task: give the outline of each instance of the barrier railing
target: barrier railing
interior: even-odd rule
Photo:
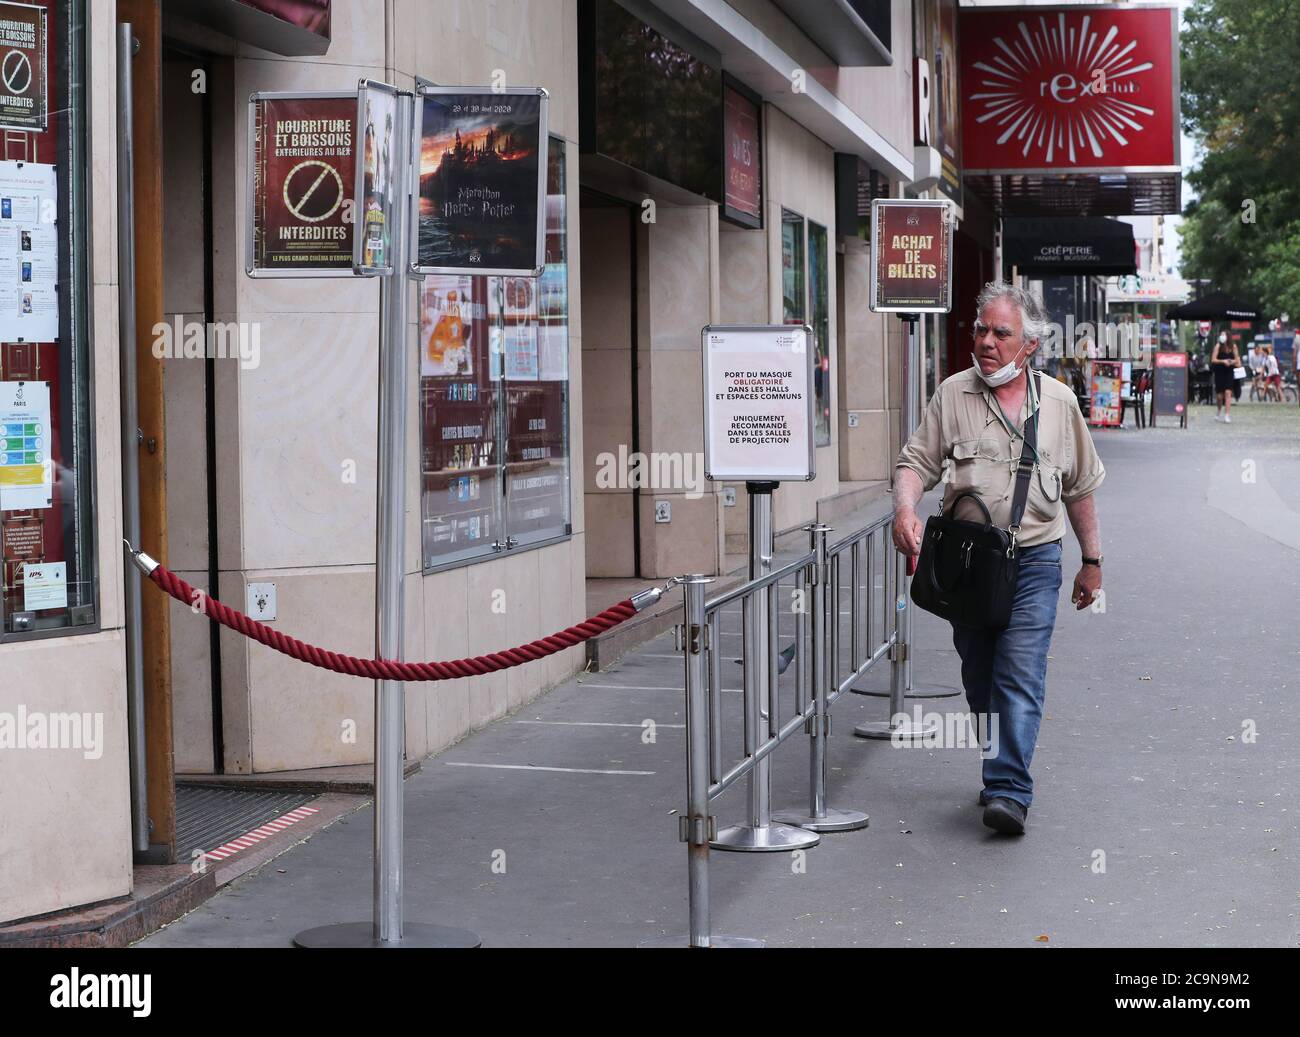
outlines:
[[[719,834],[710,804],[744,777],[751,776],[751,811],[755,768],[801,728],[809,735],[809,811],[776,815],[773,820],[817,832],[855,830],[868,825],[867,814],[827,806],[827,738],[831,730],[830,709],[838,698],[882,659],[889,658],[899,633],[894,601],[901,574],[889,563],[889,517],[881,518],[828,547],[829,525],[809,525],[810,551],[759,577],[706,601],[709,576],[683,576],[684,622],[678,633],[684,655],[687,751],[687,809],[679,820],[681,840],[688,845],[689,947],[750,946],[762,941],[711,933],[708,855]],[[724,756],[722,693],[723,613],[737,602],[741,603],[743,751],[739,760],[729,765]],[[783,580],[792,583],[792,643],[782,652],[778,592]],[[793,664],[793,703],[781,714],[781,676]],[[878,594],[874,576],[878,561],[883,576]],[[845,588],[848,593],[848,609],[842,608]]]

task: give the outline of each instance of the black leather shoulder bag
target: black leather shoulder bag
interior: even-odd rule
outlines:
[[[1035,464],[1038,415],[1041,408],[1041,391],[1038,408],[1025,424],[1023,450],[1019,461],[1008,529],[993,526],[989,510],[978,494],[968,490],[955,497],[947,509],[927,520],[917,567],[911,586],[912,600],[917,606],[954,623],[983,628],[1005,628],[1010,618],[1021,563],[1017,539]],[[983,523],[954,518],[957,504],[965,497],[975,500],[983,514]]]

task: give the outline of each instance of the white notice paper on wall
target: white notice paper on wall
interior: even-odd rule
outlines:
[[[24,587],[24,609],[29,612],[55,608],[62,609],[67,607],[67,583],[66,562],[51,562],[23,565]]]
[[[59,331],[58,292],[57,186],[54,165],[0,160],[0,342],[48,342],[57,340]]]
[[[0,382],[0,511],[49,508],[52,504],[53,467],[50,452],[51,436],[49,383],[42,381]]]
[[[713,326],[704,328],[705,463],[706,477],[716,481],[807,481],[815,476],[812,329],[805,325],[772,325],[764,326]]]

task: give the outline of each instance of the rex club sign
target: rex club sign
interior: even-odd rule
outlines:
[[[961,11],[961,86],[964,124],[962,144],[967,172],[1016,172],[1079,169],[1098,171],[1177,166],[1178,101],[1177,90],[1176,7],[1094,7],[998,9]]]

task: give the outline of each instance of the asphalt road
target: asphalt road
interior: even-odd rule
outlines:
[[[829,836],[800,861],[788,854],[711,854],[714,930],[767,939],[768,945],[955,946],[1295,946],[1300,944],[1300,707],[1300,634],[1300,408],[1237,407],[1232,425],[1215,424],[1212,409],[1193,408],[1189,429],[1099,430],[1095,437],[1109,474],[1098,496],[1105,554],[1105,611],[1076,613],[1067,602],[1079,548],[1067,536],[1065,580],[1049,670],[1046,715],[1034,764],[1036,797],[1024,839],[998,838],[980,825],[977,751],[897,747],[851,737],[853,724],[886,716],[886,700],[846,694],[835,709],[830,802],[870,813],[869,829]],[[661,637],[611,671],[583,676],[433,758],[407,783],[406,918],[473,928],[488,946],[631,946],[658,935],[686,932],[686,856],[674,815],[685,803],[681,663]],[[155,946],[286,945],[301,928],[370,918],[372,814],[367,806],[239,881],[145,942]],[[921,612],[916,619],[917,683],[960,684],[947,625]],[[807,752],[800,734],[773,757],[773,802],[787,807],[806,800]],[[737,787],[715,804],[721,825],[740,820],[744,790]],[[958,710],[962,699],[923,702],[926,710]],[[866,675],[863,686],[886,687],[887,671]],[[656,721],[654,742],[642,740],[646,719]],[[741,696],[723,696],[733,718]]]

